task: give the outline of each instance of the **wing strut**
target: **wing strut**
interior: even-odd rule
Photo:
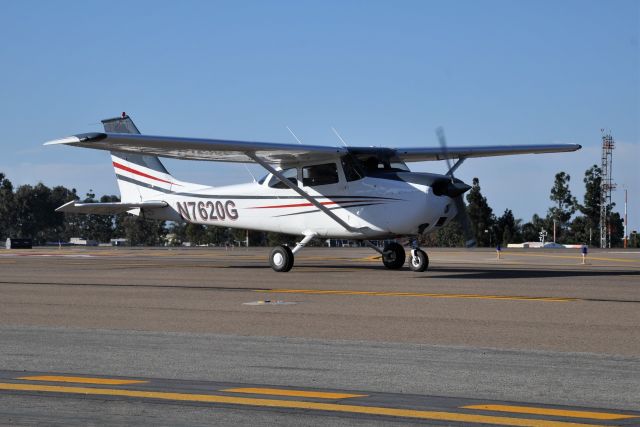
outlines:
[[[451,176],[452,176],[455,171],[466,159],[465,157],[460,157],[456,163],[452,166],[450,168],[446,174],[446,175]]]
[[[278,171],[269,164],[254,153],[250,152],[246,152],[245,154],[263,167],[269,172],[273,174],[282,183],[293,190],[336,222],[350,232],[358,232],[363,230],[351,226],[335,214],[325,206],[320,203],[314,198],[304,191],[298,186],[286,178]]]

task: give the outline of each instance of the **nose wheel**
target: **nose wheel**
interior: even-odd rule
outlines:
[[[413,249],[410,256],[409,263],[409,267],[412,271],[417,272],[423,272],[427,270],[429,264],[429,260],[427,254],[423,250],[419,249]]]

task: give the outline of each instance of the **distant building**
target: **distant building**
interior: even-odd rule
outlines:
[[[73,245],[88,246],[97,246],[98,242],[94,240],[91,240],[78,237],[71,237],[69,243]]]
[[[110,239],[111,246],[126,246],[128,243],[128,239],[122,238],[112,238],[114,239]]]
[[[32,239],[26,238],[7,238],[6,241],[6,249],[31,249],[32,247]]]

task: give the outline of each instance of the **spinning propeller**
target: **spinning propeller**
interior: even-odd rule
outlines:
[[[444,155],[448,167],[448,171],[446,175],[450,176],[450,180],[442,193],[452,198],[456,206],[457,214],[454,220],[458,222],[462,228],[466,247],[473,247],[477,246],[475,235],[472,228],[470,219],[468,215],[463,197],[464,193],[471,188],[471,187],[460,180],[455,178],[453,173],[461,163],[463,159],[461,159],[454,165],[451,164],[451,160],[448,153],[445,135],[442,127],[437,127],[436,133]]]

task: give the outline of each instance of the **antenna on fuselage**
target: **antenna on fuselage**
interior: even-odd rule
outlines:
[[[255,177],[249,169],[246,164],[243,163],[243,167],[244,166],[246,170],[252,178],[253,180],[253,182],[257,182],[256,178]]]
[[[347,145],[343,138],[341,136],[338,132],[334,127],[331,127],[332,130],[337,137],[342,143],[346,148],[347,146]]]
[[[286,126],[286,128],[291,134],[297,142],[301,145],[303,145],[303,144],[299,138],[296,135],[289,127],[290,126]]]

